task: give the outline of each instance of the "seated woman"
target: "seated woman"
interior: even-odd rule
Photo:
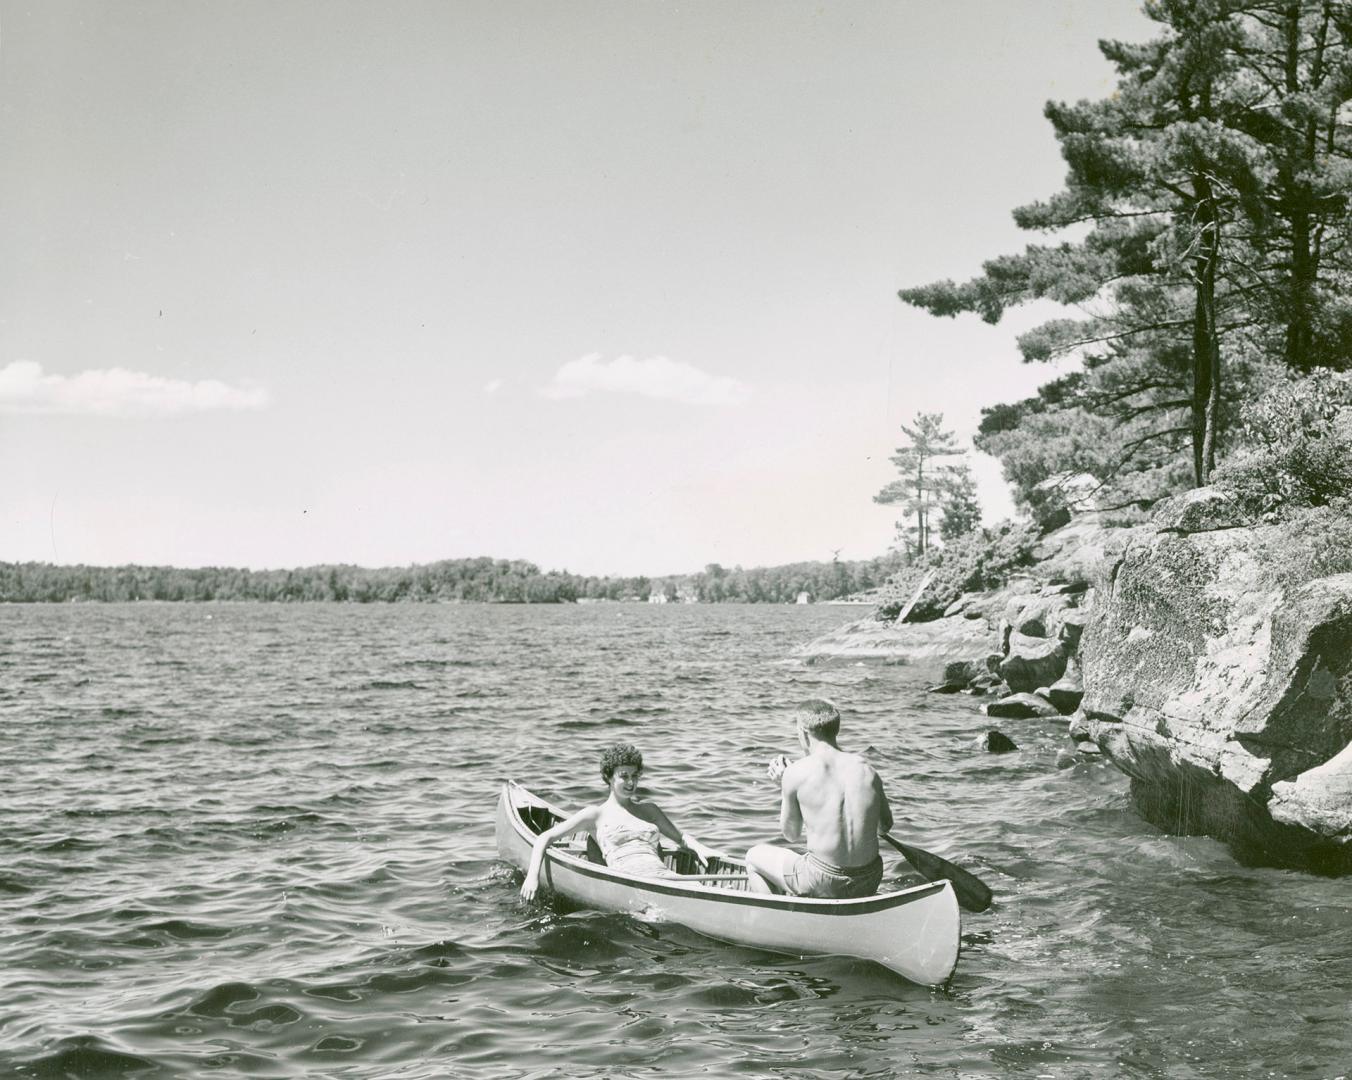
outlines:
[[[522,898],[529,900],[535,896],[546,849],[557,839],[581,831],[594,835],[608,866],[632,875],[646,877],[675,877],[662,860],[659,847],[659,834],[692,851],[705,862],[718,854],[688,834],[681,833],[656,804],[643,801],[637,790],[643,767],[642,755],[633,745],[622,743],[610,747],[603,753],[600,764],[601,775],[609,790],[609,797],[602,803],[587,807],[539,835],[534,845],[530,862],[521,891]]]

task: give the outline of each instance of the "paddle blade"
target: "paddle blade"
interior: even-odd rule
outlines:
[[[897,840],[892,836],[884,834],[883,838],[895,848],[922,876],[931,881],[948,880],[953,886],[959,905],[965,910],[973,912],[982,912],[990,907],[993,895],[991,889],[975,875],[932,853]]]

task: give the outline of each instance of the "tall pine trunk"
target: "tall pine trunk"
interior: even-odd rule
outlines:
[[[1313,365],[1315,297],[1319,272],[1319,249],[1315,236],[1316,198],[1308,178],[1314,172],[1320,132],[1318,120],[1311,114],[1299,129],[1287,138],[1291,151],[1279,170],[1279,187],[1284,193],[1290,227],[1283,359],[1294,370],[1308,372]],[[1326,77],[1324,55],[1332,12],[1330,3],[1325,2],[1314,32],[1308,87],[1301,87],[1300,64],[1303,5],[1297,0],[1286,4],[1283,17],[1285,91],[1292,98],[1305,89],[1318,92]]]
[[[1193,373],[1192,418],[1192,438],[1195,487],[1206,484],[1215,462],[1220,391],[1220,348],[1216,316],[1216,278],[1220,251],[1219,236],[1220,222],[1210,180],[1204,174],[1193,177],[1197,203],[1195,211],[1198,228],[1194,261]]]

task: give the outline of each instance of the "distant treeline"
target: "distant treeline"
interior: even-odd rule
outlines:
[[[878,587],[901,565],[900,556],[886,556],[866,561],[801,563],[747,570],[710,564],[699,573],[660,577],[593,577],[543,570],[530,562],[487,558],[456,559],[415,566],[371,569],[348,565],[326,565],[287,570],[129,566],[116,567],[64,566],[42,563],[0,563],[0,602],[128,601],[261,601],[562,603],[592,600],[645,601],[660,595],[670,601],[791,603],[803,592],[815,601],[841,598]]]

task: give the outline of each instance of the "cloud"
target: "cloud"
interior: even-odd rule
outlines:
[[[687,363],[657,356],[640,359],[625,355],[606,363],[597,352],[563,364],[540,393],[552,398],[579,398],[593,391],[631,394],[698,405],[734,405],[749,397],[750,387],[734,378],[711,375]]]
[[[261,409],[270,402],[266,389],[252,386],[237,388],[216,380],[183,381],[120,368],[92,369],[72,375],[44,374],[41,364],[31,361],[15,361],[0,369],[0,413],[55,414],[115,416],[160,416],[230,409]]]
[[[501,390],[504,384],[503,380],[499,378],[494,378],[484,385],[483,392],[488,395],[492,395]]]

